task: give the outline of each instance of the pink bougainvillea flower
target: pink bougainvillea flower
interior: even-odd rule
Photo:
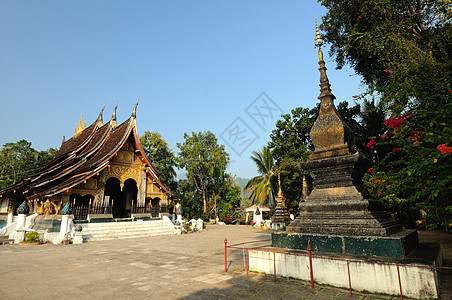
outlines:
[[[445,146],[447,145],[445,144],[441,144],[443,145],[438,145],[437,148],[444,156],[448,156],[448,155],[452,154],[452,147]]]
[[[389,118],[384,121],[384,126],[385,124],[388,128],[392,128],[396,129],[400,127],[403,124],[405,116],[401,116],[400,117],[394,118]]]
[[[369,141],[367,145],[368,148],[372,149],[376,148],[374,146],[376,143],[373,139]]]
[[[401,152],[400,148],[393,148],[393,152]]]
[[[392,73],[393,71],[389,69],[385,69],[384,72],[388,73]]]

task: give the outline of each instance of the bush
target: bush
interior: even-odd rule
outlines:
[[[24,235],[24,242],[29,243],[38,243],[42,242],[42,241],[38,232],[26,232]]]

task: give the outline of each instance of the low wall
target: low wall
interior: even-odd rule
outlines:
[[[312,261],[313,277],[315,282],[322,284],[327,284],[339,287],[350,288],[349,275],[352,289],[360,291],[367,291],[373,293],[382,293],[394,295],[400,295],[399,274],[402,293],[405,296],[416,298],[439,298],[438,282],[439,278],[436,270],[425,266],[410,264],[389,264],[370,262],[364,259],[356,259],[350,260],[313,256]],[[276,274],[281,276],[297,278],[303,280],[310,281],[309,257],[307,254],[299,255],[295,255],[291,253],[284,253],[249,249],[249,270],[273,274],[276,267]],[[434,261],[432,265],[436,265]]]

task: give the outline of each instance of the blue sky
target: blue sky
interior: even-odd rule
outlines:
[[[104,121],[109,120],[114,107],[118,101],[117,119],[119,123],[129,118],[138,96],[137,127],[140,134],[146,130],[159,132],[176,153],[176,143],[183,142],[183,134],[211,130],[232,156],[228,171],[238,176],[250,178],[258,174],[250,158],[251,151],[259,149],[268,142],[270,134],[279,115],[299,106],[312,108],[316,103],[319,92],[318,56],[314,47],[315,16],[319,19],[326,11],[315,1],[269,1],[265,0],[215,1],[11,1],[0,0],[0,104],[0,145],[26,138],[38,151],[60,146],[63,134],[69,139],[73,134],[82,113],[88,125],[94,121],[105,102]],[[352,96],[363,91],[359,79],[351,69],[335,70],[336,65],[324,49],[328,76],[337,101],[352,101]]]

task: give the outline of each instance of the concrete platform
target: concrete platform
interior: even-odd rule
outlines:
[[[401,289],[404,296],[420,299],[439,298],[440,279],[439,274],[433,267],[442,265],[442,258],[439,244],[422,244],[403,259],[366,257],[353,255],[313,252],[312,259],[313,278],[317,283],[346,288],[351,286],[353,290],[366,291],[373,293],[383,293],[393,295],[400,295]],[[265,247],[249,251],[249,270],[271,274],[276,274],[280,276],[290,277],[310,281],[310,264],[308,252],[270,247]]]
[[[404,230],[390,236],[345,236],[326,234],[300,233],[280,232],[272,232],[272,244],[274,247],[281,248],[302,250],[306,250],[309,243],[313,251],[327,252],[343,254],[361,255],[368,256],[405,258],[413,249],[418,246],[418,236],[416,230]]]

